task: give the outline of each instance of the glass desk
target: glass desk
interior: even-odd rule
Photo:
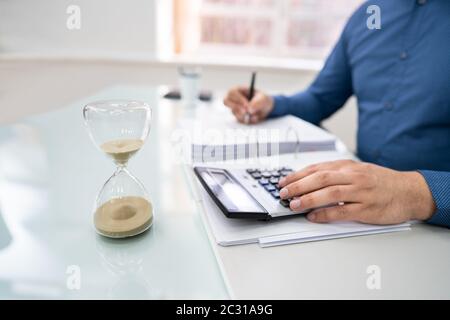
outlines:
[[[180,104],[161,100],[158,88],[117,86],[110,88],[55,111],[30,117],[20,122],[0,127],[0,299],[38,298],[49,299],[97,299],[133,298],[156,299],[224,299],[228,296],[220,271],[203,225],[189,190],[182,167],[174,161],[170,144],[171,133],[180,117],[186,116]],[[153,119],[149,138],[144,147],[129,163],[130,171],[143,182],[153,201],[155,216],[154,224],[148,232],[134,238],[113,240],[99,236],[94,232],[92,211],[96,194],[115,168],[112,162],[96,150],[83,124],[82,108],[89,101],[118,98],[144,100],[153,107]]]

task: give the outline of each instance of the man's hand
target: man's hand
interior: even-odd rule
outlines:
[[[269,96],[260,91],[256,90],[253,99],[250,101],[248,101],[249,88],[241,86],[232,89],[229,91],[223,101],[226,106],[230,108],[232,112],[238,121],[245,124],[245,116],[248,112],[250,115],[249,123],[254,124],[263,121],[268,115],[272,111],[274,103],[272,97]]]
[[[429,188],[421,174],[417,172],[402,172],[389,169],[372,164],[356,162],[351,160],[341,160],[313,165],[291,174],[280,180],[280,195],[282,199],[294,198],[290,204],[291,209],[296,212],[332,204],[337,204],[329,208],[316,209],[307,215],[308,220],[316,222],[326,222],[340,220],[349,220],[375,224],[393,224],[400,223],[410,220],[425,220],[431,217],[436,208]]]

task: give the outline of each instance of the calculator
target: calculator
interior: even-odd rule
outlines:
[[[279,193],[280,189],[278,185],[279,180],[293,171],[291,168],[286,167],[267,169],[257,169],[253,168],[243,169],[228,169],[196,166],[194,171],[200,182],[210,196],[223,213],[228,218],[254,219],[269,220],[273,218],[300,214],[290,210],[289,205],[290,201],[281,199]]]

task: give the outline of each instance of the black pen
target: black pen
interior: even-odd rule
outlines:
[[[255,90],[255,84],[256,76],[256,72],[252,72],[251,81],[249,89],[248,99],[249,103],[253,98]],[[244,117],[244,122],[249,125],[251,114],[247,111]]]

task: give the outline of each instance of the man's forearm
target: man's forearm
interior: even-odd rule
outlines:
[[[424,221],[430,219],[436,210],[436,206],[431,192],[425,179],[420,173],[416,172],[403,172],[404,181],[405,195],[405,204],[411,213],[412,219]]]

